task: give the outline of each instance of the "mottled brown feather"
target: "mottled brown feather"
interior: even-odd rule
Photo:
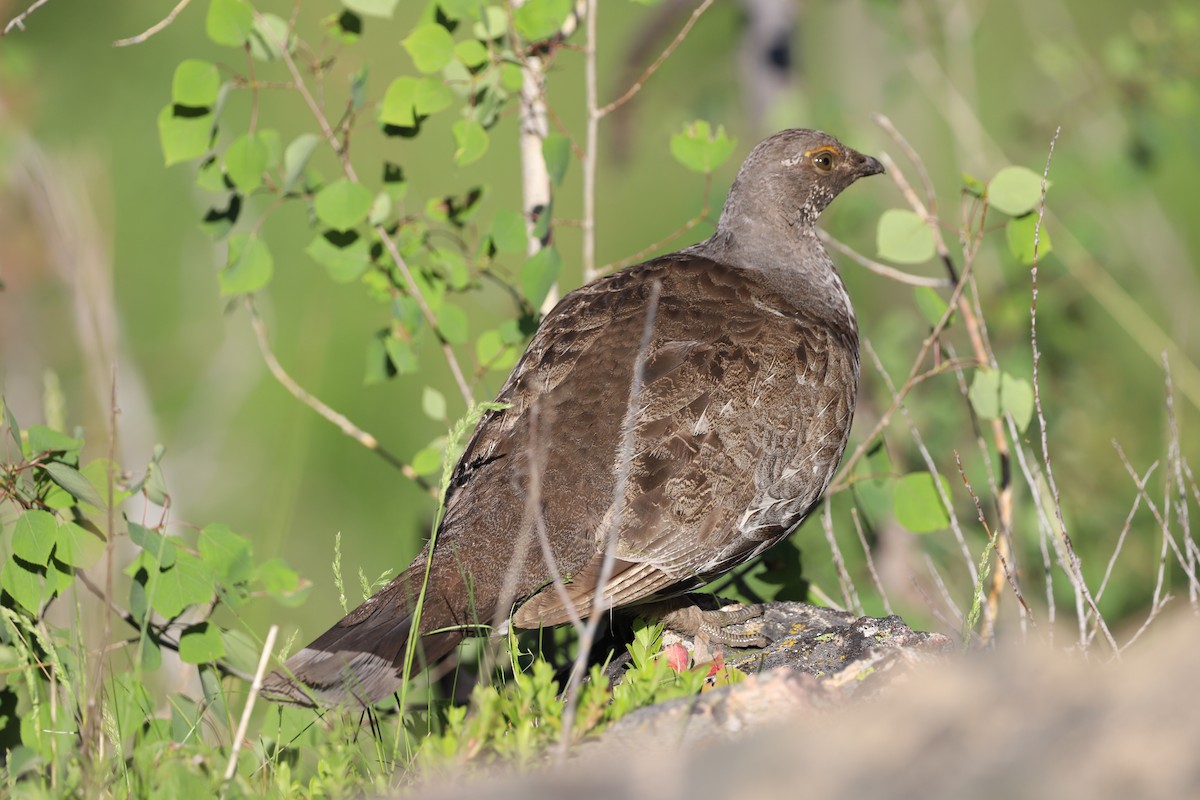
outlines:
[[[592,608],[606,540],[615,530],[617,559],[604,593],[608,604],[619,607],[694,588],[769,547],[801,522],[826,488],[847,443],[859,376],[857,329],[849,299],[812,226],[821,209],[855,178],[881,171],[878,163],[815,131],[783,131],[758,146],[738,174],[714,237],[694,247],[626,269],[570,293],[549,313],[496,398],[508,407],[483,416],[454,471],[437,540],[402,575],[290,660],[264,687],[269,697],[311,703],[288,674],[312,688],[319,702],[376,701],[398,686],[414,618],[412,612],[429,558],[429,584],[420,624],[422,651],[416,665],[439,658],[480,623],[536,627],[570,620],[543,553],[541,537],[546,541],[576,614],[586,616]],[[833,145],[842,155],[834,170],[822,171],[807,153]],[[632,418],[632,459],[622,457],[626,417]],[[636,365],[642,364],[642,388],[631,398]]]

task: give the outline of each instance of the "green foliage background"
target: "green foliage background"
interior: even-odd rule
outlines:
[[[630,141],[623,158],[612,148],[613,120],[601,127],[597,263],[618,261],[662,238],[701,210],[706,186],[669,156],[668,141],[685,120],[705,118],[737,135],[738,151],[713,177],[715,209],[742,156],[763,135],[783,126],[819,126],[866,153],[898,152],[869,116],[885,111],[927,161],[948,223],[955,224],[964,172],[983,181],[1012,163],[1040,172],[1054,128],[1063,126],[1052,166],[1048,229],[1056,249],[1042,264],[1039,304],[1043,394],[1065,510],[1090,575],[1110,553],[1136,492],[1109,442],[1117,439],[1141,471],[1166,453],[1164,388],[1156,330],[1171,340],[1186,452],[1194,452],[1200,324],[1196,315],[1200,199],[1194,187],[1200,139],[1200,12],[1181,0],[1133,4],[1084,0],[1003,3],[892,3],[863,1],[805,5],[796,46],[799,85],[758,130],[747,121],[733,63],[742,14],[734,3],[717,3],[642,91],[623,124]],[[252,538],[258,558],[282,555],[315,585],[301,609],[255,606],[247,622],[262,627],[273,620],[310,638],[341,614],[329,569],[335,534],[342,532],[343,564],[374,577],[409,561],[427,530],[433,504],[419,489],[287,395],[266,373],[243,312],[222,300],[216,277],[222,253],[195,224],[209,200],[194,188],[193,165],[163,166],[155,122],[181,58],[197,58],[244,68],[241,56],[206,39],[199,0],[175,24],[137,47],[113,49],[111,41],[141,31],[168,10],[151,5],[50,2],[27,20],[28,31],[0,41],[0,168],[10,168],[31,142],[47,155],[94,222],[85,245],[110,265],[120,345],[121,441],[127,463],[144,463],[163,442],[176,520],[221,521]],[[407,458],[446,428],[421,414],[424,379],[405,377],[365,387],[366,345],[388,316],[358,285],[333,284],[304,251],[312,235],[300,206],[292,203],[263,226],[276,265],[270,289],[260,300],[278,357],[301,384]],[[24,425],[40,417],[46,369],[61,381],[66,423],[86,425],[98,454],[106,424],[109,363],[95,359],[71,293],[83,278],[61,276],[29,202],[10,169],[0,192],[0,361],[5,395]],[[483,216],[520,205],[515,116],[498,124],[481,162],[455,167],[452,113],[433,117],[418,139],[387,139],[365,118],[354,138],[354,158],[368,164],[387,158],[404,166],[412,206],[483,183],[491,187]],[[891,371],[902,372],[928,328],[909,291],[842,260],[863,329]],[[976,264],[995,349],[1008,371],[1029,378],[1028,272],[1014,264],[998,234]],[[371,62],[367,91],[378,98],[393,75],[413,69],[400,43],[422,9],[402,2],[393,21],[366,20],[364,37],[335,68],[328,86],[341,93],[360,63]],[[642,66],[625,64],[629,48],[657,11],[636,3],[602,3],[599,62],[601,103],[618,95]],[[861,252],[875,255],[875,223],[885,209],[905,206],[894,186],[879,179],[847,193],[825,218],[825,228]],[[565,51],[553,63],[548,92],[554,112],[577,138],[583,134],[582,58]],[[951,391],[913,397],[933,452],[943,454],[969,423]],[[1158,557],[1156,545],[1133,551],[1107,601],[1115,619],[1143,605]],[[314,126],[294,92],[262,91],[259,114],[293,135]],[[465,301],[473,334],[511,314],[500,291],[479,291]],[[567,288],[580,282],[579,229],[563,224],[555,232]],[[573,159],[554,211],[558,222],[581,217],[579,164]],[[806,570],[828,579],[827,556],[812,525],[802,536]],[[455,417],[464,411],[434,348],[423,356]],[[887,400],[871,369],[858,435]],[[238,96],[222,120],[226,135],[246,128],[248,103]],[[308,3],[301,9],[302,28],[311,32],[336,3]],[[481,380],[475,397],[487,400],[504,376],[493,371]],[[1156,525],[1144,511],[1133,528],[1150,542]],[[891,457],[913,469],[918,463],[901,440]],[[292,4],[262,2],[260,9],[287,16]],[[704,224],[668,250],[708,234]],[[332,157],[321,151],[316,158],[331,175]],[[939,276],[934,263],[915,268]]]

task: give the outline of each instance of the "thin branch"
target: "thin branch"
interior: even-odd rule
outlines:
[[[870,271],[895,281],[912,286],[922,286],[934,288],[948,288],[954,285],[951,280],[944,278],[937,278],[913,275],[867,258],[832,236],[822,229],[818,228],[818,236],[823,243],[836,250]]]
[[[410,296],[416,301],[425,321],[438,337],[444,356],[467,407],[471,407],[474,402],[473,394],[451,345],[439,332],[436,316],[421,292],[409,267],[387,229],[381,224],[375,226],[374,230],[393,262],[403,277]],[[345,144],[339,140],[324,113],[309,90],[289,49],[286,34],[284,38],[275,42],[286,67],[291,75],[297,90],[315,118],[325,138],[341,162],[344,174],[353,182],[360,182],[346,150]]]
[[[853,523],[865,556],[867,568],[877,592],[883,604],[885,613],[891,616],[895,613],[891,605],[890,600],[879,575],[863,527],[858,509],[853,507],[850,510]]]
[[[263,678],[273,650],[278,631],[278,625],[272,624],[269,629],[255,674],[251,685],[249,694],[232,743],[230,757],[223,778],[227,784],[232,778],[236,770],[238,757],[247,731],[254,705],[261,689]],[[222,790],[222,797],[226,794]]]
[[[25,11],[13,18],[7,23],[2,32],[0,32],[0,36],[8,35],[13,28],[25,31],[24,23],[25,19],[41,6],[45,4],[49,0],[35,0]]]
[[[613,490],[613,510],[603,535],[605,550],[598,574],[587,624],[579,638],[578,653],[569,677],[562,725],[561,754],[565,754],[573,729],[579,691],[594,639],[601,621],[610,608],[610,602],[606,594],[617,556],[627,487],[634,456],[635,436],[645,369],[661,291],[661,281],[655,280],[650,289],[641,340],[635,361],[622,428],[622,438],[618,455],[618,468]]]
[[[113,42],[113,47],[121,47],[140,44],[169,26],[188,5],[192,0],[182,0],[161,20],[140,34],[132,37],[117,40]]]
[[[865,612],[853,581],[846,567],[844,558],[836,541],[833,530],[831,504],[830,500],[827,495],[823,502],[822,528],[830,548],[845,606],[859,616],[863,616]]]
[[[299,385],[282,366],[271,348],[267,329],[252,298],[247,295],[246,306],[262,357],[276,380],[294,397],[333,424],[346,435],[378,455],[391,465],[400,470],[402,475],[420,486],[428,492],[435,493],[435,489],[408,464],[383,447],[376,438],[352,423],[348,418],[331,408]]]
[[[659,56],[638,78],[623,95],[597,111],[598,118],[602,118],[623,105],[639,92],[645,83],[662,65],[685,39],[702,14],[712,6],[714,0],[705,0],[693,12],[673,41],[669,44]],[[589,0],[589,6],[595,5],[595,0]],[[594,16],[589,8],[589,17]],[[594,104],[589,104],[589,108],[595,108]]]
[[[1039,383],[1040,351],[1037,338],[1038,263],[1041,229],[1044,219],[1049,170],[1055,145],[1061,132],[1061,127],[1057,127],[1051,140],[1042,178],[1041,193],[1034,233],[1033,254],[1031,269],[1031,299],[1030,303],[1031,321],[1032,379],[1036,416],[1039,426],[1041,450],[1046,479],[1052,495],[1062,543],[1068,557],[1068,571],[1078,598],[1087,604],[1095,614],[1099,625],[1115,655],[1119,655],[1120,649],[1104,621],[1084,578],[1080,561],[1076,553],[1063,516],[1059,490],[1053,473],[1048,444],[1048,429],[1044,416]],[[1086,620],[1080,613],[1080,644],[1085,645],[1087,640]]]
[[[598,275],[595,264],[595,239],[596,217],[595,211],[596,169],[598,142],[598,125],[601,115],[597,108],[597,26],[598,0],[587,0],[586,18],[585,71],[585,91],[587,112],[583,166],[583,225],[582,258],[584,283],[591,283]]]

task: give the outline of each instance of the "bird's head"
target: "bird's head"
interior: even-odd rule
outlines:
[[[882,173],[885,169],[878,160],[850,148],[824,132],[807,129],[788,129],[772,135],[754,148],[741,167],[728,196],[722,221],[728,216],[782,215],[790,224],[803,223],[811,224],[837,195],[859,178]]]

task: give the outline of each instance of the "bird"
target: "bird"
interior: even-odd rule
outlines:
[[[796,529],[826,490],[848,442],[860,376],[857,322],[849,295],[814,226],[822,210],[856,179],[884,172],[880,162],[815,129],[785,129],[753,147],[736,176],[710,239],[610,274],[566,294],[541,322],[523,355],[480,419],[451,474],[439,523],[426,547],[402,573],[265,678],[262,693],[275,701],[310,706],[377,703],[398,691],[403,679],[445,658],[465,637],[506,628],[536,629],[587,618],[591,613],[681,596],[758,555]]]

